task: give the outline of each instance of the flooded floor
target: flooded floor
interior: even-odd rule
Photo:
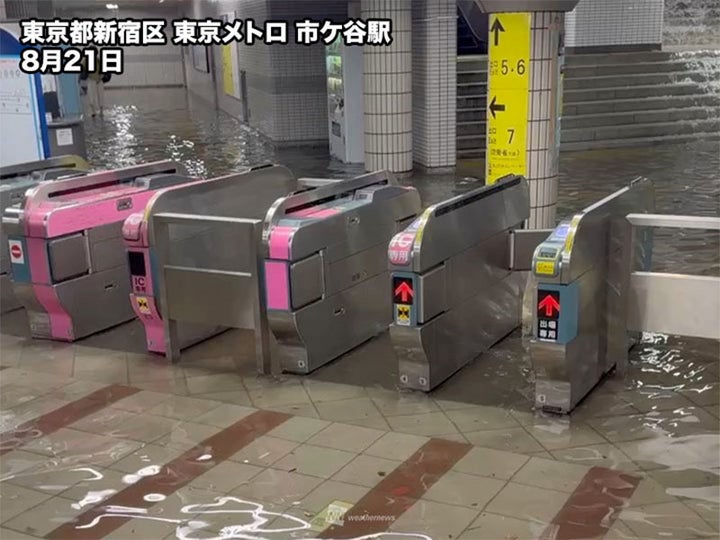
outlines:
[[[32,341],[23,310],[2,316],[0,334],[0,539],[234,539],[347,538],[502,540],[539,539],[718,538],[720,507],[720,359],[718,343],[648,334],[632,352],[627,373],[606,378],[569,418],[550,417],[532,411],[532,370],[519,333],[514,334],[428,395],[396,390],[396,362],[386,333],[306,377],[257,378],[251,357],[252,335],[231,331],[189,349],[177,365],[144,353],[143,331],[137,320],[72,344]],[[288,166],[299,176],[349,175],[359,171],[332,163],[321,149],[276,150],[235,121],[185,97],[184,92],[113,92],[107,94],[114,104],[102,119],[87,120],[89,159],[96,168],[171,157],[184,161],[195,174],[220,175],[245,165],[271,160]],[[658,211],[717,216],[720,205],[720,149],[716,143],[576,153],[561,156],[560,216],[603,197],[639,174],[655,182]],[[698,233],[666,235],[656,241],[655,268],[719,275],[718,237]],[[479,163],[465,162],[455,175],[414,177],[404,180],[418,186],[426,204],[473,186]]]

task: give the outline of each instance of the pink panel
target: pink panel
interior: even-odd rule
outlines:
[[[51,280],[49,267],[48,254],[46,244],[46,240],[42,238],[38,238],[26,237],[26,247],[28,254],[28,259],[27,263],[30,269],[31,282],[41,284],[50,284]]]
[[[265,279],[267,303],[268,309],[286,310],[290,309],[290,297],[288,271],[288,263],[281,261],[275,261],[265,260]]]
[[[94,203],[57,209],[49,214],[45,230],[48,237],[55,237],[78,231],[90,229],[98,226],[123,220],[139,210],[144,209],[145,205],[155,192],[151,191],[145,191],[128,196],[132,201],[130,208],[123,210],[118,210],[117,205],[119,197]]]
[[[293,218],[323,218],[338,214],[340,212],[335,208],[323,208],[319,209],[311,207],[293,212],[288,213],[287,216]]]
[[[293,235],[297,229],[293,227],[276,226],[270,231],[269,249],[270,257],[276,259],[289,260],[290,256],[290,242]]]
[[[51,338],[64,341],[73,341],[74,335],[71,318],[63,308],[55,292],[54,286],[46,285],[33,284],[33,290],[37,299],[47,312],[50,320]]]
[[[340,213],[338,209],[334,208],[325,208],[312,212],[308,217],[319,218],[326,218]]]
[[[143,220],[143,214],[139,212],[130,215],[124,222],[122,228],[122,234],[124,239],[128,242],[138,242],[141,238],[141,233],[140,231]]]
[[[130,297],[132,307],[138,318],[143,324],[146,336],[146,346],[148,351],[163,354],[165,353],[164,325],[162,319],[156,306],[155,298],[151,296],[131,294]],[[139,307],[138,298],[144,298],[147,302],[147,310],[141,311]]]
[[[286,215],[291,217],[294,218],[301,218],[306,217],[312,214],[314,210],[314,208],[310,207],[306,208],[292,212],[287,213]]]
[[[143,321],[146,337],[146,341],[147,351],[164,355],[166,352],[165,342],[164,325],[162,320],[153,320],[151,321]]]

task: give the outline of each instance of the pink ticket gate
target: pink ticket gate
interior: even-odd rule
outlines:
[[[170,282],[166,282],[163,268],[169,267],[200,270],[214,265],[225,270],[229,264],[252,264],[247,259],[249,255],[240,249],[238,239],[225,229],[209,226],[204,218],[218,222],[230,219],[262,219],[270,207],[276,200],[297,190],[322,185],[332,181],[315,179],[296,179],[286,167],[268,164],[226,176],[171,188],[158,192],[149,202],[144,212],[130,215],[125,221],[123,232],[128,255],[131,278],[130,296],[132,307],[144,326],[148,351],[168,355],[174,362],[179,359],[180,350],[223,331],[228,327],[212,323],[206,324],[193,320],[174,320],[171,328],[164,316],[164,300],[176,304],[194,292],[181,288],[174,288]],[[172,228],[167,244],[159,247],[154,224],[156,216],[180,216],[187,225]],[[253,313],[249,306],[247,310],[245,327],[253,328]],[[202,289],[201,281],[196,281],[195,288]],[[205,298],[210,298],[210,291],[204,291]],[[192,222],[196,217],[199,225],[194,227]]]
[[[3,218],[3,227],[7,233],[12,262],[11,270],[14,293],[27,310],[32,337],[66,341],[73,341],[135,318],[128,300],[130,281],[121,232],[124,220],[132,213],[143,209],[154,194],[160,189],[199,180],[188,176],[182,165],[171,161],[162,161],[41,184],[27,192],[21,206],[7,209]]]

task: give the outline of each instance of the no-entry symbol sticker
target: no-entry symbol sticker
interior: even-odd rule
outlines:
[[[24,264],[24,252],[22,246],[22,242],[17,240],[9,240],[9,250],[11,258],[11,262],[14,264]]]

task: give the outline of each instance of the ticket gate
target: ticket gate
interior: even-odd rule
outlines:
[[[6,208],[21,203],[25,192],[39,183],[65,177],[82,175],[86,173],[89,167],[85,160],[77,156],[68,155],[55,157],[39,161],[23,163],[10,166],[0,167],[0,216],[4,213]],[[8,244],[5,228],[2,228],[2,237],[0,241],[0,314],[20,308],[21,304],[14,295],[10,279],[11,255]],[[18,254],[16,246],[13,253]]]
[[[283,371],[303,374],[309,373],[385,330],[391,321],[391,307],[387,292],[389,277],[386,260],[387,245],[392,236],[407,225],[421,211],[420,199],[416,189],[399,186],[393,176],[386,172],[376,172],[279,199],[270,209],[265,220],[263,236],[264,267],[269,325],[277,341],[276,353]]]
[[[676,228],[720,231],[720,217],[664,215],[654,214],[654,197],[652,183],[646,179],[637,179],[629,185],[561,223],[537,249],[533,257],[533,273],[526,291],[526,314],[530,327],[530,354],[536,374],[535,402],[537,408],[556,413],[569,413],[613,367],[624,372],[633,336],[641,332],[655,332],[720,340],[720,277],[651,272],[651,259],[654,228]]]
[[[249,253],[229,247],[238,243],[227,228],[202,226],[195,228],[178,226],[170,229],[169,245],[160,247],[167,254],[159,266],[157,259],[157,239],[155,233],[155,217],[164,214],[184,215],[188,220],[195,216],[211,216],[215,218],[246,218],[262,220],[275,200],[299,189],[317,185],[319,181],[308,179],[297,180],[287,168],[276,165],[263,165],[227,176],[169,188],[158,193],[151,199],[143,213],[137,213],[128,217],[122,230],[128,254],[132,289],[130,296],[132,307],[144,326],[148,351],[167,355],[174,361],[179,360],[179,351],[223,331],[226,327],[181,318],[171,324],[163,317],[163,291],[168,300],[178,304],[177,297],[188,294],[186,290],[176,289],[165,279],[165,267],[203,269],[209,264],[217,270],[225,268],[232,257],[239,257],[243,260],[233,262],[241,266],[248,264]],[[253,328],[252,309],[246,304],[247,327]],[[204,289],[203,296],[209,301],[210,293]],[[203,289],[197,277],[197,286]]]
[[[12,259],[12,276],[14,293],[27,310],[32,337],[72,341],[132,319],[134,313],[128,301],[130,283],[121,232],[123,222],[129,214],[143,208],[157,190],[167,187],[196,180],[186,175],[182,166],[172,161],[163,161],[127,168],[93,173],[86,176],[66,179],[40,184],[27,192],[21,205],[6,209],[3,219],[3,225],[8,235]]]
[[[391,341],[398,360],[399,385],[408,388],[430,391],[520,325],[523,284],[534,248],[548,232],[522,230],[523,222],[530,216],[528,181],[518,176],[507,176],[491,186],[483,186],[429,207],[406,229],[392,238],[387,255],[392,276],[393,322],[390,328]]]
[[[529,349],[536,378],[535,387],[536,408],[555,413],[567,413],[619,362],[625,362],[632,342],[628,333],[629,268],[649,268],[652,248],[650,230],[639,231],[639,241],[633,242],[625,217],[631,213],[652,213],[654,209],[654,195],[652,183],[646,179],[637,179],[630,184],[560,223],[533,254],[532,273],[526,291],[527,317],[531,317]]]

